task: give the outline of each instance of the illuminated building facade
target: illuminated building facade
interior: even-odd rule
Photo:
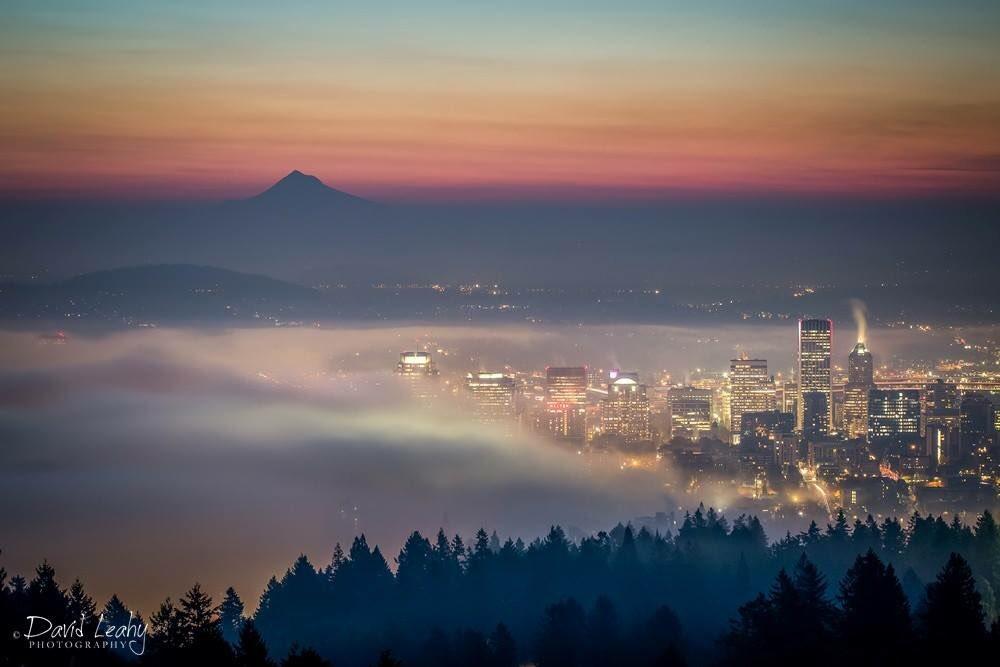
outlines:
[[[608,395],[601,403],[601,425],[603,435],[615,437],[627,444],[648,441],[652,439],[650,420],[651,412],[646,386],[639,383],[638,373],[618,373],[608,385]]]
[[[712,411],[713,391],[709,389],[686,386],[684,387],[674,387],[669,390],[668,400],[670,415],[671,437],[685,437],[695,441],[701,436],[710,434],[712,424]]]
[[[863,342],[858,342],[848,357],[848,380],[844,387],[844,429],[848,438],[866,438],[868,429],[868,409],[869,391],[875,387],[873,357]]]
[[[516,416],[516,384],[515,379],[500,372],[475,372],[466,374],[466,390],[471,402],[473,414],[480,421],[484,423],[512,423]]]
[[[775,393],[773,380],[769,379],[766,360],[749,358],[745,353],[738,359],[731,360],[729,379],[730,383],[730,419],[732,444],[739,444],[742,415],[747,412],[762,412],[775,410]]]
[[[798,375],[797,379],[799,392],[797,424],[803,433],[822,434],[829,433],[832,421],[832,384],[831,375],[832,321],[828,319],[804,319],[799,321],[798,334]]]
[[[919,390],[891,390],[875,389],[869,392],[869,403],[868,436],[869,442],[876,443],[898,442],[905,443],[919,439],[921,405]]]
[[[582,442],[586,439],[586,418],[588,375],[586,367],[550,367],[546,368],[545,424],[544,428],[560,439]]]
[[[414,352],[408,351],[400,354],[400,358],[395,371],[397,375],[407,382],[413,395],[419,399],[429,399],[437,397],[439,374],[429,352]]]

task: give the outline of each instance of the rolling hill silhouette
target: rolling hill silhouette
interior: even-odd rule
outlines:
[[[260,275],[243,273],[219,268],[184,264],[127,267],[89,273],[56,282],[28,284],[18,283],[0,285],[0,316],[13,319],[68,318],[105,321],[113,320],[208,319],[231,318],[293,317],[297,314],[314,313],[324,305],[322,295],[314,289]]]

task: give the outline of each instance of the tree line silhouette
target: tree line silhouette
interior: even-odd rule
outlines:
[[[43,561],[30,581],[0,569],[0,665],[202,664],[238,667],[317,666],[511,667],[528,661],[546,667],[774,664],[806,659],[815,664],[867,664],[957,660],[1000,649],[997,594],[1000,578],[1000,530],[988,510],[971,525],[915,513],[905,524],[893,518],[849,522],[842,511],[823,530],[813,522],[807,530],[770,544],[757,517],[740,516],[731,523],[718,512],[701,506],[686,518],[675,536],[624,524],[573,543],[558,526],[529,544],[479,530],[469,545],[440,531],[432,541],[416,531],[409,536],[391,568],[379,548],[358,535],[346,552],[337,544],[328,565],[316,567],[302,554],[280,578],[271,577],[252,614],[231,587],[218,604],[196,583],[177,601],[168,598],[145,620],[114,595],[100,610],[79,581],[62,589],[51,565]],[[23,630],[29,613],[60,623],[103,615],[107,624],[148,623],[150,631],[142,657],[125,650],[29,649],[12,631]],[[828,589],[826,573],[843,577]]]

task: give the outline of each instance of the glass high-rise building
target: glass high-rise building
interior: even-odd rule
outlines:
[[[483,423],[512,423],[516,416],[516,384],[515,379],[500,372],[474,372],[466,374],[466,381],[465,385],[468,396],[471,400],[472,411],[474,416]]]
[[[603,434],[618,438],[626,444],[651,440],[650,405],[645,385],[640,384],[638,373],[618,373],[608,386],[608,395],[601,403],[601,429]]]
[[[695,440],[711,431],[712,423],[712,411],[713,391],[709,389],[686,386],[684,387],[674,387],[669,390],[668,401],[670,415],[671,437],[685,437]]]
[[[439,375],[436,366],[429,352],[416,352],[408,351],[400,354],[400,359],[396,366],[396,374],[406,381],[413,395],[418,399],[425,400],[436,398],[438,393],[438,384]]]
[[[767,361],[762,359],[751,359],[744,353],[740,358],[731,360],[729,379],[730,383],[730,422],[732,444],[739,444],[742,420],[742,414],[750,412],[767,412],[775,409],[775,392],[774,383],[768,375]]]
[[[844,429],[849,439],[866,438],[868,427],[868,407],[869,391],[875,387],[873,357],[864,342],[859,341],[848,357],[848,380],[844,387]]]
[[[833,328],[832,321],[828,319],[801,319],[798,328],[798,375],[797,379],[799,394],[797,425],[803,432],[810,431],[814,436],[829,433],[832,420],[832,398],[831,357]]]
[[[588,376],[586,366],[578,367],[546,367],[546,395],[545,399],[546,427],[553,435],[562,439],[583,442],[586,437],[586,415]]]

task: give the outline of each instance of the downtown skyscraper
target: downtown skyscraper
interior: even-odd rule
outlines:
[[[712,413],[713,393],[711,389],[687,386],[670,388],[668,395],[670,433],[671,437],[685,437],[695,440],[702,436],[707,436],[712,428]]]
[[[561,439],[583,443],[586,438],[586,416],[588,379],[586,367],[546,367],[544,424],[543,429]]]
[[[638,373],[617,373],[608,386],[608,395],[601,403],[601,432],[606,436],[619,439],[625,444],[649,441],[652,437],[650,422],[651,416],[646,385],[640,384]]]
[[[798,387],[799,393],[797,427],[806,435],[821,435],[829,433],[832,420],[832,382],[831,377],[832,321],[828,319],[801,319],[798,325]]]
[[[413,397],[426,404],[427,402],[437,398],[439,390],[439,373],[430,353],[419,351],[407,351],[401,353],[395,371],[397,376],[405,382]]]
[[[844,389],[844,427],[847,437],[853,439],[867,437],[868,427],[868,410],[869,392],[875,388],[874,379],[874,368],[873,357],[863,341],[859,341],[848,357],[848,379]]]
[[[742,420],[742,415],[746,413],[771,411],[775,409],[775,385],[768,375],[767,361],[762,359],[751,359],[745,352],[737,359],[731,360],[729,379],[730,383],[730,416],[731,444],[739,444]]]
[[[488,371],[486,372],[471,372],[467,374],[465,383],[466,391],[471,401],[471,406],[473,414],[480,422],[490,424],[500,423],[509,426],[516,418],[516,404],[517,386],[514,378],[498,371]]]

